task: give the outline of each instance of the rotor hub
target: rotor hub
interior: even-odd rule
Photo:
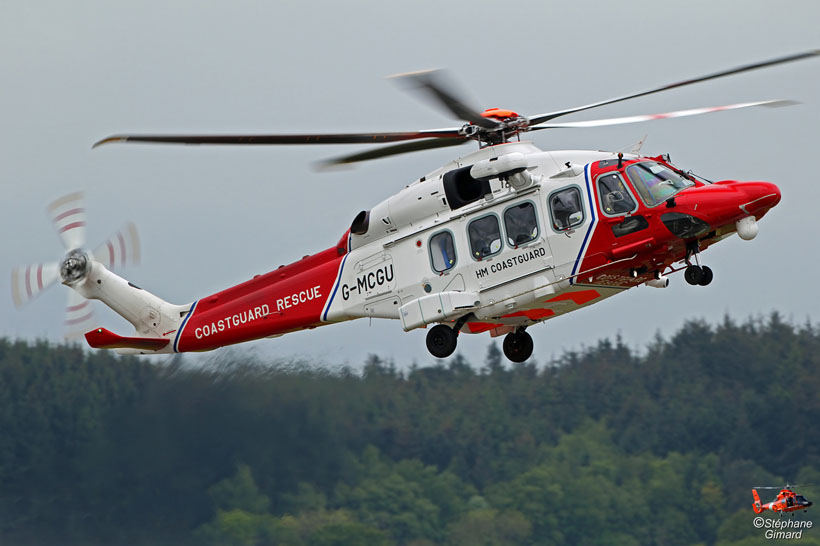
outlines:
[[[75,249],[67,253],[60,263],[60,275],[64,284],[69,285],[75,284],[84,278],[90,270],[91,266],[91,261],[87,253],[80,249]]]
[[[459,131],[459,134],[477,141],[481,144],[493,145],[508,142],[510,138],[520,133],[528,130],[529,124],[529,119],[511,110],[495,108],[490,108],[481,113],[481,117],[496,121],[498,124],[492,128],[482,127],[471,122],[463,125]]]

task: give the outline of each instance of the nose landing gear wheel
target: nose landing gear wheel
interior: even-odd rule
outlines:
[[[441,324],[435,326],[428,331],[426,338],[426,344],[429,352],[434,356],[438,358],[445,358],[451,355],[456,350],[458,332],[452,328],[445,325]]]
[[[520,363],[525,361],[532,355],[534,344],[530,335],[524,331],[508,333],[503,342],[503,351],[506,357],[513,362]]]

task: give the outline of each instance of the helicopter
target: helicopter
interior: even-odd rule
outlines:
[[[111,273],[94,252],[71,246],[57,268],[60,280],[85,298],[101,300],[135,327],[136,335],[122,336],[100,327],[84,334],[90,347],[135,354],[156,354],[212,350],[220,347],[359,318],[398,319],[405,331],[428,327],[425,346],[434,357],[444,358],[455,352],[459,335],[488,332],[491,337],[504,336],[503,352],[510,361],[523,362],[533,354],[533,342],[528,327],[599,302],[638,285],[666,288],[670,274],[683,270],[688,285],[708,286],[715,273],[700,261],[700,252],[735,233],[747,241],[758,235],[758,221],[781,200],[780,188],[769,182],[711,181],[675,166],[668,155],[641,157],[638,146],[630,153],[580,150],[546,151],[520,137],[530,131],[596,127],[682,117],[744,108],[786,106],[790,101],[770,100],[590,121],[556,122],[560,117],[693,84],[818,56],[818,49],[730,69],[595,103],[529,116],[498,107],[480,111],[461,98],[439,71],[415,72],[394,77],[409,90],[422,93],[464,124],[454,127],[406,132],[370,133],[239,135],[114,135],[95,142],[94,147],[114,142],[202,145],[389,144],[326,161],[325,166],[343,165],[416,151],[475,143],[479,148],[411,182],[398,193],[357,214],[334,246],[185,305],[171,304]]]
[[[795,512],[801,510],[806,511],[813,503],[809,501],[802,495],[797,494],[792,490],[797,487],[805,487],[807,484],[799,485],[791,485],[787,484],[782,487],[756,487],[752,489],[752,492],[754,500],[753,509],[755,513],[759,514],[767,510],[780,513],[781,518],[784,513]],[[762,505],[757,489],[778,489],[779,492],[773,501]]]

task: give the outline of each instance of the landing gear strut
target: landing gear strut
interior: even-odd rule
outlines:
[[[506,357],[513,362],[520,363],[525,361],[532,355],[534,344],[530,335],[522,329],[517,331],[507,334],[503,342],[503,351]]]
[[[687,283],[691,285],[695,285],[706,286],[712,282],[714,276],[712,270],[707,266],[701,266],[699,262],[699,252],[697,242],[687,248],[687,253],[686,262],[688,266],[685,271],[684,277]],[[695,259],[695,264],[692,264],[690,259],[693,255]]]

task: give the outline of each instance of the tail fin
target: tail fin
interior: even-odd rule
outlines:
[[[763,512],[766,509],[763,507],[756,489],[752,489],[753,499],[754,497],[753,511],[758,514]]]
[[[141,337],[125,337],[115,334],[104,328],[97,328],[86,333],[85,337],[88,343],[92,348],[111,349],[128,349],[152,351],[157,351],[165,347],[170,343],[170,339]]]

